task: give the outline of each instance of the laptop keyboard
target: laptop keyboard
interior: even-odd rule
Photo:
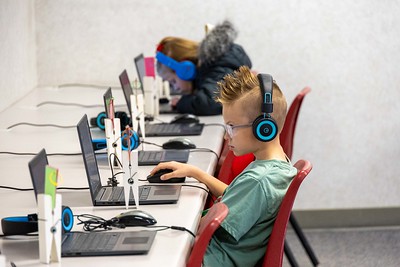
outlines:
[[[94,233],[74,233],[70,234],[63,244],[63,250],[74,251],[78,252],[87,251],[110,251],[115,245],[120,237],[121,233],[117,232],[111,233],[98,233],[92,232]]]
[[[164,123],[162,124],[158,124],[154,125],[148,124],[146,126],[146,131],[151,132],[166,133],[179,133],[181,132],[181,128],[179,124],[172,124]]]
[[[162,151],[140,151],[139,156],[139,162],[160,162],[162,158],[164,152]]]
[[[124,188],[119,186],[117,187],[105,187],[105,191],[101,199],[103,200],[118,201],[123,201],[125,200],[124,193]],[[150,193],[151,187],[152,186],[140,186],[139,189],[139,201],[143,201],[147,200]],[[130,193],[130,201],[134,201],[134,199],[132,191]]]

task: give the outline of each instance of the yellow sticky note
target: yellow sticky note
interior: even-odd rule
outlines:
[[[55,199],[56,191],[58,176],[58,169],[47,165],[45,171],[45,188],[44,193],[51,196],[52,202],[52,209],[56,208],[55,207]]]

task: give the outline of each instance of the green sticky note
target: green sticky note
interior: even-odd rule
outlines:
[[[56,208],[55,207],[55,203],[56,199],[55,200],[56,195],[56,191],[58,175],[58,169],[52,167],[47,165],[45,171],[45,189],[44,193],[51,196],[52,202],[52,209]]]

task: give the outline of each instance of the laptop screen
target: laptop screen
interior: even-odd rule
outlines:
[[[140,54],[134,58],[135,66],[139,80],[140,84],[140,88],[143,94],[144,94],[143,82],[145,74],[145,63],[144,56],[142,53]]]
[[[128,106],[129,113],[131,116],[132,112],[131,107],[131,102],[130,98],[133,93],[129,78],[125,69],[120,75],[119,78],[124,95]]]
[[[45,149],[42,149],[28,164],[32,182],[34,190],[36,201],[37,199],[37,195],[39,194],[43,194],[44,192],[45,180],[45,169],[47,164],[48,166],[48,161]]]
[[[105,92],[103,96],[105,111],[107,119],[108,118],[110,118],[110,110],[109,112],[110,102],[112,98],[113,98],[111,88],[108,88],[106,92]],[[113,114],[115,114],[115,110],[112,110]]]
[[[87,115],[85,114],[78,123],[77,127],[80,144],[82,152],[83,159],[88,179],[90,189],[92,196],[92,198],[96,196],[101,189],[101,181],[98,166],[93,147],[92,142],[88,121]]]

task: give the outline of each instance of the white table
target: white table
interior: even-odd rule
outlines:
[[[18,126],[9,130],[5,129],[14,123],[27,122],[42,124],[76,125],[85,112],[89,117],[94,117],[103,110],[102,99],[105,89],[71,87],[73,88],[54,88],[49,87],[36,89],[0,114],[0,151],[25,152],[37,153],[44,147],[48,153],[74,153],[81,152],[76,128],[64,129],[49,127]],[[53,263],[52,266],[110,266],[111,262],[115,266],[184,266],[192,245],[193,238],[189,233],[175,230],[165,230],[157,233],[149,254],[136,256],[88,257],[65,258],[58,264]],[[195,233],[206,197],[206,192],[202,189],[183,186],[178,204],[158,205],[141,205],[140,209],[147,211],[155,217],[158,225],[173,226],[183,226]],[[40,266],[37,237],[9,237],[0,239],[0,251],[19,266]],[[0,154],[0,185],[22,188],[32,188],[28,165],[33,156],[17,156]],[[36,213],[37,209],[33,191],[19,191],[0,189],[0,218],[15,216],[25,216],[30,213]],[[93,207],[88,190],[59,190],[63,198],[63,205],[69,205],[75,214],[89,213],[108,219],[124,211],[126,207]],[[87,180],[81,155],[75,156],[48,156],[49,164],[59,169],[63,179],[62,187],[88,187]],[[202,135],[189,137],[198,147],[210,149],[219,154],[222,146],[224,130],[220,125],[207,125],[208,124],[222,124],[222,116],[200,117],[201,122],[206,123]],[[190,152],[189,163],[195,165],[213,175],[218,160],[212,152]],[[118,111],[126,111],[123,95],[119,88],[112,91]],[[78,103],[84,105],[99,105],[96,107],[84,107],[51,105],[36,106],[45,101],[55,101],[65,103]],[[110,175],[109,167],[101,163],[99,168],[102,181],[104,185]],[[154,166],[139,166],[139,178],[143,180]],[[172,137],[146,138],[146,140],[160,145]],[[105,135],[98,129],[92,129],[92,138],[98,138]],[[204,186],[191,177],[185,182],[191,185]],[[167,122],[175,115],[161,115],[159,119]],[[155,150],[161,148],[146,144],[146,150]],[[73,230],[78,231],[82,230],[76,219]],[[124,230],[140,230],[140,227],[129,227]]]

